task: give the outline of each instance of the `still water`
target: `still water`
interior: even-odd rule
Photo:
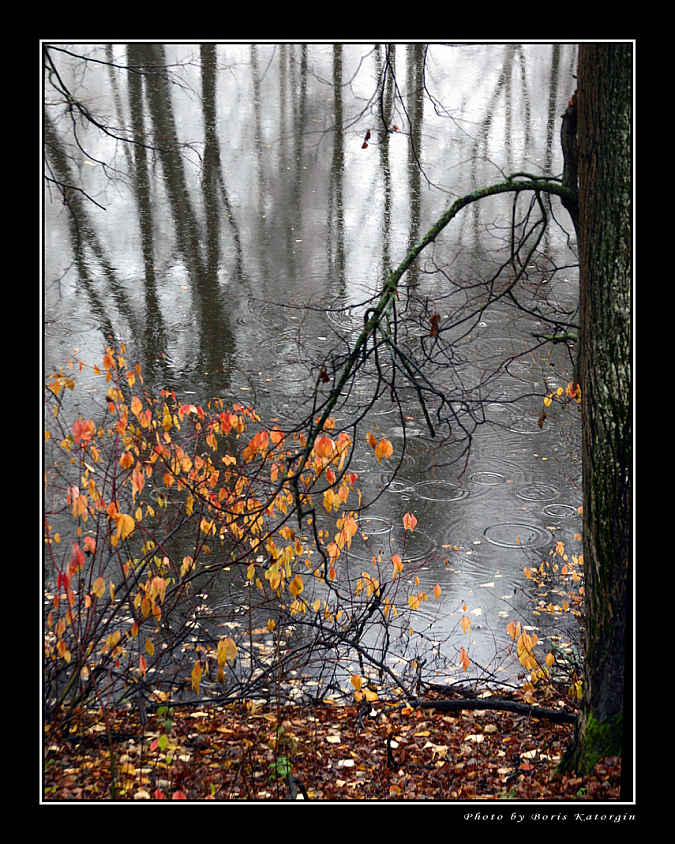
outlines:
[[[86,44],[53,44],[45,77],[44,299],[43,353],[46,374],[70,358],[99,363],[110,336],[127,343],[128,359],[141,361],[147,386],[173,388],[179,401],[201,404],[216,396],[252,404],[264,420],[291,427],[310,411],[318,367],[345,354],[361,331],[366,304],[386,277],[454,199],[513,172],[559,175],[563,167],[558,140],[560,116],[575,86],[576,47],[569,44]],[[429,313],[454,326],[450,358],[429,352],[425,373],[448,399],[456,425],[431,432],[414,386],[400,382],[398,408],[384,394],[360,422],[352,466],[367,502],[347,564],[357,573],[374,555],[400,553],[416,589],[428,593],[440,585],[440,598],[425,601],[416,621],[420,655],[432,640],[443,661],[428,660],[429,676],[450,677],[462,646],[474,660],[468,674],[513,680],[519,667],[505,657],[507,621],[518,620],[536,629],[541,640],[574,638],[576,622],[569,615],[538,612],[537,588],[523,576],[524,567],[537,568],[557,542],[579,554],[581,489],[577,414],[552,405],[542,426],[543,397],[574,378],[566,344],[541,344],[552,319],[575,322],[578,270],[571,226],[557,199],[551,203],[548,228],[528,264],[515,301],[506,295],[478,313],[475,304],[508,282],[512,202],[498,196],[464,210],[408,271],[401,285],[401,310],[407,317],[399,344],[412,352],[429,336]],[[336,407],[336,425],[348,427],[370,402],[377,378],[367,367]],[[364,443],[367,430],[392,442],[394,458],[378,463]],[[83,370],[82,413],[101,402],[100,385]],[[229,583],[222,593],[205,596],[212,609],[242,600],[242,586]],[[401,529],[405,512],[415,513],[419,526],[411,535]],[[463,615],[473,621],[467,633],[459,625]]]

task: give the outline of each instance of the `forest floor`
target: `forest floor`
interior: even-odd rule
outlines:
[[[448,801],[499,800],[534,801],[614,801],[619,799],[621,759],[601,759],[590,776],[558,775],[555,769],[573,734],[573,725],[515,713],[482,709],[465,709],[449,712],[427,707],[440,696],[426,695],[424,708],[374,702],[364,708],[334,704],[271,707],[256,704],[158,710],[141,726],[138,712],[82,713],[79,723],[66,728],[50,722],[45,728],[43,748],[43,800],[48,801],[166,800],[269,801],[301,799],[321,801],[383,800],[392,801]],[[570,710],[563,698],[553,705]]]

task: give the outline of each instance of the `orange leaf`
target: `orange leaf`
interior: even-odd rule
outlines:
[[[196,694],[199,694],[200,682],[202,674],[202,668],[201,663],[197,660],[194,664],[191,677],[192,681],[192,688]]]
[[[379,463],[382,457],[388,459],[392,456],[393,452],[393,446],[388,440],[383,438],[377,444],[375,451],[375,455]]]
[[[417,524],[417,518],[412,514],[408,512],[403,517],[403,522],[404,528],[407,532],[407,530],[414,531]]]
[[[507,631],[514,641],[520,636],[521,631],[521,627],[520,622],[511,621],[507,626]]]
[[[304,589],[302,579],[299,574],[296,574],[294,578],[290,582],[288,586],[289,591],[295,599]]]
[[[77,418],[73,424],[72,431],[74,439],[76,443],[83,442],[88,442],[96,431],[95,424],[92,420],[85,420],[81,418]]]
[[[325,458],[331,457],[335,446],[333,441],[329,436],[322,435],[316,439],[314,448],[316,452],[320,457]]]

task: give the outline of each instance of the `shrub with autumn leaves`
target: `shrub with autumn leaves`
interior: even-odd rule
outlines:
[[[48,711],[94,702],[115,705],[149,690],[166,699],[188,681],[192,694],[201,695],[207,679],[233,696],[257,695],[285,658],[279,649],[268,648],[261,659],[255,634],[265,632],[285,640],[294,623],[302,623],[305,644],[294,649],[297,657],[326,659],[347,643],[358,647],[367,625],[388,624],[398,613],[391,596],[404,567],[400,555],[394,555],[388,570],[364,571],[350,584],[339,577],[339,559],[347,553],[358,530],[358,475],[347,470],[353,441],[328,418],[318,430],[266,428],[253,407],[214,398],[204,406],[178,402],[174,392],[162,389],[156,397],[145,387],[140,366],[128,366],[124,348],[109,348],[92,374],[101,381],[99,418],[69,417],[68,401],[84,363],[71,363],[49,377],[46,388],[44,479],[44,691]],[[214,619],[203,598],[223,586],[223,579],[239,588],[240,605]],[[393,456],[390,441],[366,436],[378,462]],[[403,529],[413,532],[417,519],[406,513]],[[416,593],[410,610],[428,596]]]

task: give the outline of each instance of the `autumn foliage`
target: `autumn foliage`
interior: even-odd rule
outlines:
[[[140,366],[128,366],[124,348],[110,349],[91,371],[101,382],[100,420],[79,416],[67,422],[66,399],[85,363],[71,363],[49,378],[46,392],[49,420],[45,427],[45,608],[44,639],[46,699],[53,710],[90,701],[124,700],[133,689],[151,680],[172,693],[168,665],[183,663],[194,695],[201,695],[205,677],[242,695],[255,674],[253,630],[266,615],[265,630],[281,637],[283,627],[298,618],[320,631],[324,641],[331,626],[334,644],[363,630],[364,610],[384,623],[398,613],[387,591],[405,569],[400,554],[392,555],[389,571],[362,572],[347,590],[340,578],[340,562],[359,530],[357,474],[347,469],[353,442],[328,419],[319,431],[283,431],[276,425],[265,427],[253,407],[212,398],[205,406],[179,402],[174,392],[162,389],[156,397],[145,387]],[[200,621],[199,599],[222,574],[236,572],[249,624],[225,622],[220,632]],[[378,462],[392,458],[391,442],[366,436]],[[405,531],[414,531],[416,517],[409,512],[402,518]],[[408,600],[410,610],[420,605],[419,592]],[[195,628],[189,640],[184,635],[186,621]]]

